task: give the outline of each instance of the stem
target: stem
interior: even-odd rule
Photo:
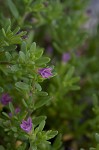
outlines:
[[[22,26],[25,20],[29,13],[30,12],[26,12],[22,18],[21,17],[21,21],[20,25]]]
[[[0,64],[3,65],[11,65],[13,63],[5,61],[1,61]]]

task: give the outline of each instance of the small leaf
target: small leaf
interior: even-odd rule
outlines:
[[[96,95],[97,94],[93,94],[93,103],[94,107],[97,107],[98,105],[98,99]]]
[[[17,132],[17,128],[15,127],[10,128],[13,130],[11,131]]]
[[[6,36],[6,34],[4,29],[2,27],[2,32],[4,36],[5,38]]]
[[[40,91],[36,93],[38,94],[36,95],[41,96],[48,96],[48,93],[46,92]]]
[[[15,111],[14,112],[14,107],[12,103],[10,101],[9,106],[10,110],[13,115]]]
[[[9,52],[5,52],[6,57],[8,61],[10,61],[12,57],[10,53]]]
[[[80,86],[74,85],[69,89],[74,90],[80,90]]]
[[[38,128],[39,132],[43,130],[45,125],[45,121],[42,121],[39,126]]]
[[[36,58],[38,59],[42,56],[43,52],[42,48],[41,50],[36,50],[35,55]]]
[[[35,86],[38,91],[41,91],[42,89],[42,88],[39,83],[35,83]]]
[[[17,27],[13,32],[14,35],[18,33],[20,29],[20,27]]]
[[[61,134],[57,136],[53,145],[53,146],[56,150],[60,148],[62,144],[62,140],[61,142],[62,138],[62,135]]]
[[[10,18],[6,18],[5,25],[4,23],[4,27],[5,31],[10,25],[11,28],[11,19]]]
[[[34,125],[35,127],[40,124],[40,123],[46,119],[46,116],[40,116],[38,117],[37,117],[33,119]]]
[[[36,147],[33,143],[32,148],[31,150],[38,150],[37,147],[37,145]]]
[[[36,44],[37,43],[33,42],[30,48],[31,53],[32,52],[35,52],[36,50]]]
[[[28,35],[27,42],[28,45],[31,45],[33,40],[34,35],[34,31],[30,31]]]
[[[11,67],[11,71],[15,72],[19,70],[19,69],[18,65],[12,65]]]
[[[21,59],[24,63],[26,60],[26,58],[24,52],[20,51],[19,54],[20,61]]]
[[[35,110],[39,108],[48,103],[51,99],[51,96],[50,98],[42,99],[36,102],[34,106],[34,108]]]
[[[15,86],[20,89],[23,90],[25,90],[29,91],[29,85],[23,82],[18,82],[14,84],[16,85]]]
[[[24,99],[22,99],[23,104],[27,109],[28,107],[28,106]]]
[[[26,42],[23,41],[21,47],[21,51],[26,53],[27,49]]]
[[[5,117],[9,118],[9,115],[7,113],[3,112],[2,113]]]
[[[46,57],[43,57],[41,58],[37,60],[36,60],[35,64],[36,62],[36,65],[40,66],[44,65],[50,61],[50,58]]]
[[[96,132],[95,137],[96,141],[99,142],[99,134],[97,133]]]
[[[7,0],[8,5],[10,10],[15,18],[18,19],[19,15],[19,13],[15,5],[12,0]]]
[[[75,68],[73,67],[71,67],[69,71],[67,73],[64,80],[67,81],[70,79],[71,79],[72,76],[74,72]]]
[[[5,149],[1,144],[0,146],[0,150],[5,150]]]
[[[55,137],[58,133],[58,131],[54,131],[50,130],[46,132],[47,140],[48,140]]]
[[[90,148],[90,150],[96,150],[96,148]],[[83,150],[84,150],[84,149],[83,148]]]
[[[0,87],[0,93],[2,93],[4,91],[2,87]]]
[[[11,125],[10,120],[7,120],[3,122],[3,125],[7,127],[7,128]]]

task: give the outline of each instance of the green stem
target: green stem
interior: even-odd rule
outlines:
[[[5,61],[0,61],[0,64],[3,65],[11,65],[12,63]]]

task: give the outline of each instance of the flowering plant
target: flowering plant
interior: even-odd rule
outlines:
[[[83,29],[84,24],[88,16],[86,16],[85,10],[87,2],[84,0],[40,0],[7,0],[3,1],[0,1],[0,71],[0,150],[60,150],[69,149],[78,150],[82,147],[89,150],[90,144],[98,150],[99,145],[94,146],[96,142],[93,138],[93,133],[96,137],[96,141],[99,137],[98,133],[99,131],[99,120],[98,101],[96,97],[92,98],[93,93],[99,96],[98,89],[99,67],[97,66],[99,53],[98,52],[98,29],[96,35],[90,37],[90,33]]]

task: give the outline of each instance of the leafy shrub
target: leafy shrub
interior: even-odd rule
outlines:
[[[82,147],[87,149],[96,143],[93,137],[93,135],[99,136],[98,134],[99,130],[98,125],[99,119],[98,108],[98,89],[99,67],[97,66],[98,62],[98,29],[96,35],[90,36],[89,32],[86,32],[83,27],[88,17],[85,11],[87,3],[83,0],[78,0],[76,1],[72,0],[68,1],[64,0],[25,0],[6,0],[4,1],[0,1],[0,44],[0,109],[1,112],[0,117],[0,149],[15,150],[13,149],[22,150],[61,150],[71,148],[75,150],[79,149]],[[93,94],[97,94],[97,98],[92,96]],[[94,106],[94,112],[92,109]],[[97,146],[97,150],[99,146]]]

